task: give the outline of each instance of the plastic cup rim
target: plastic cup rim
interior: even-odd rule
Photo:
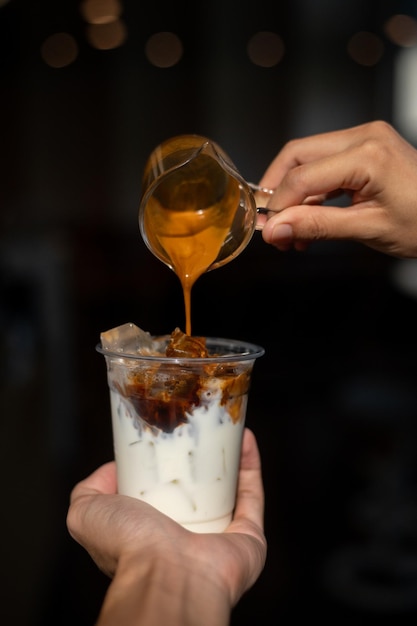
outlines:
[[[258,345],[253,343],[225,338],[207,337],[207,343],[209,347],[233,345],[243,347],[244,351],[235,353],[233,352],[207,357],[170,357],[163,355],[152,355],[134,354],[109,350],[103,347],[100,341],[96,346],[96,351],[107,357],[120,359],[169,363],[201,363],[230,362],[254,360],[264,355],[265,349]],[[152,338],[159,340],[169,339],[169,335]]]

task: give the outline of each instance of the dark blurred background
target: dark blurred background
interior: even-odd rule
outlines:
[[[148,252],[136,226],[142,173],[148,153],[161,141],[179,133],[202,133],[221,144],[246,179],[256,182],[282,145],[294,137],[346,127],[380,118],[391,122],[413,144],[417,139],[417,1],[392,0],[281,0],[186,2],[0,0],[0,264],[1,548],[0,623],[33,626],[49,624],[92,626],[109,582],[66,531],[65,520],[70,489],[79,479],[113,456],[105,364],[94,349],[101,331],[131,320],[156,335],[185,324],[179,279]],[[417,616],[417,496],[416,473],[417,429],[417,262],[394,260],[352,243],[315,244],[305,253],[281,253],[265,245],[258,232],[239,259],[200,278],[193,291],[193,333],[245,339],[266,346],[266,355],[256,363],[247,421],[256,433],[263,457],[269,556],[263,575],[234,611],[232,624],[287,625],[310,616],[328,624],[414,624]]]

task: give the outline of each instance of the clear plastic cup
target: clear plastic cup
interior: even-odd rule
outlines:
[[[113,353],[98,345],[97,350],[105,356],[110,394],[113,436],[119,493],[144,500],[175,520],[188,529],[197,532],[222,532],[231,520],[235,503],[242,439],[252,372],[255,360],[265,353],[262,347],[245,342],[216,338],[207,338],[206,343],[210,356],[203,358],[189,358]],[[168,340],[161,337],[161,347]]]

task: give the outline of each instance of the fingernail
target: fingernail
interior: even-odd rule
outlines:
[[[267,220],[266,217],[266,215],[261,213],[258,213],[256,221],[255,228],[256,230],[261,231],[263,228]]]
[[[275,242],[276,241],[288,241],[288,242],[293,240],[293,230],[291,224],[277,224],[273,229],[271,235],[271,240]]]

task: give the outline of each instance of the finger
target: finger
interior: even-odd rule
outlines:
[[[263,227],[262,234],[265,242],[273,245],[283,250],[287,250],[298,241],[297,249],[302,250],[302,243],[323,240],[353,240],[372,245],[372,242],[385,235],[383,210],[377,205],[355,206],[342,208],[331,206],[293,206],[270,218]]]
[[[374,135],[379,134],[385,125],[383,122],[371,122],[373,123],[361,125],[351,128],[328,132],[293,140],[287,143],[271,163],[265,172],[260,182],[260,186],[274,188],[278,186],[287,172],[291,169],[299,165],[323,158],[343,151],[350,147],[363,143],[365,138]]]
[[[345,190],[352,194],[352,203],[358,203],[377,196],[382,190],[374,181],[379,180],[376,171],[381,168],[381,155],[374,144],[368,144],[365,151],[365,146],[349,148],[343,152],[308,163],[299,166],[289,171],[271,197],[267,205],[267,210],[278,211],[306,203],[312,203],[312,198],[317,197],[321,199],[334,196],[341,190]]]
[[[270,208],[270,209],[258,207],[255,227],[258,231],[262,230],[269,217],[269,218],[281,211],[279,210]],[[326,195],[324,194],[313,196],[307,197],[303,203],[304,205],[309,204],[321,204],[330,198],[336,197],[342,195],[338,189],[337,191],[330,193]]]
[[[245,427],[243,439],[236,505],[234,517],[234,521],[244,520],[253,522],[258,527],[263,529],[264,517],[264,493],[261,468],[261,461],[256,439],[252,431]]]
[[[112,553],[114,545],[106,546],[106,525],[110,508],[106,510],[103,499],[99,496],[116,494],[116,469],[114,460],[101,466],[85,479],[79,482],[72,491],[70,497],[70,505],[67,515],[66,523],[70,535],[77,541],[84,546],[103,571],[110,572],[111,568],[104,563],[100,556],[100,550],[95,548],[95,542],[98,536],[103,545],[103,553],[107,552]]]
[[[72,491],[70,498],[71,502],[75,499],[83,495],[104,494],[115,494],[117,491],[116,466],[114,460],[103,465],[96,470],[89,476],[77,484]]]

